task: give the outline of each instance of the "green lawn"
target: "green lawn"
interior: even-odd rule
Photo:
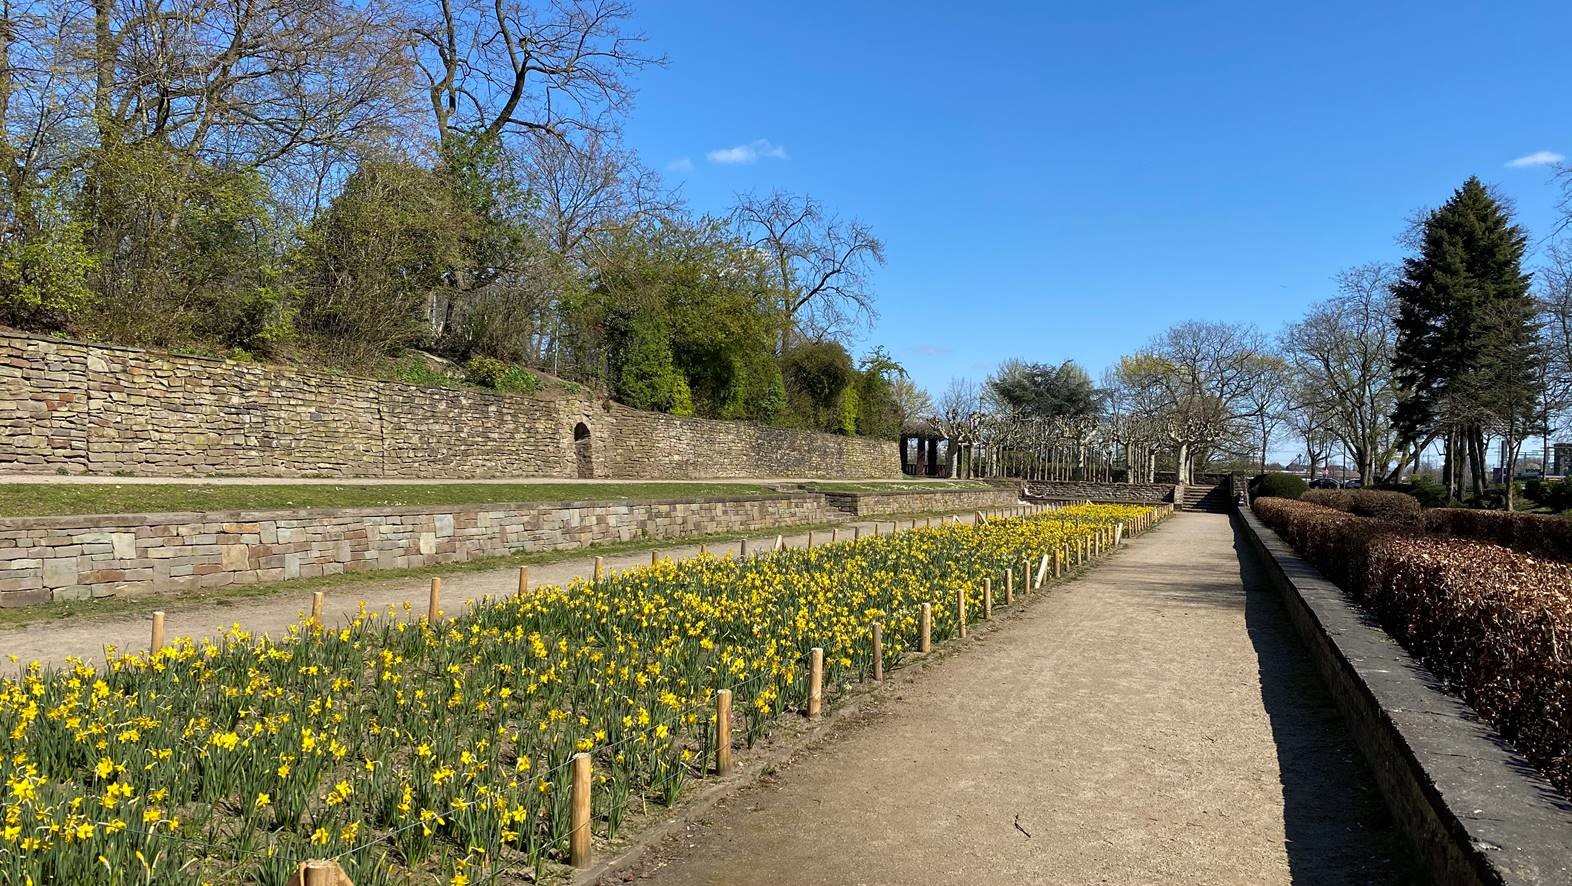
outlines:
[[[592,501],[754,495],[772,492],[764,485],[737,483],[634,483],[590,484],[498,484],[356,485],[297,484],[229,485],[191,483],[149,484],[11,484],[0,486],[0,517],[173,512],[252,511],[323,507],[376,507],[472,504],[494,502]]]
[[[820,492],[868,493],[921,491],[930,491],[935,492],[991,488],[988,484],[980,481],[962,480],[904,480],[906,481],[812,482],[804,484],[810,490]]]

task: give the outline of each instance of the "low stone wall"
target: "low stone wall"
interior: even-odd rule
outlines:
[[[1268,578],[1281,594],[1294,625],[1368,763],[1394,819],[1403,830],[1432,882],[1449,886],[1572,883],[1572,805],[1460,700],[1443,692],[1431,675],[1332,583],[1247,510],[1239,510],[1235,518],[1243,536],[1260,557]]]
[[[838,519],[819,494],[796,493],[736,498],[700,498],[621,502],[493,503],[475,505],[358,509],[309,509],[294,511],[82,516],[0,520],[0,608],[66,599],[167,592],[382,569],[425,566],[517,552],[574,549],[594,544],[745,531]]]
[[[1160,503],[1173,501],[1175,486],[1171,484],[1130,484],[1071,481],[1028,481],[1025,486],[1027,498],[1032,500],[1053,501],[1083,501],[1121,503]]]
[[[872,493],[849,493],[829,492],[824,494],[831,507],[854,516],[860,516],[937,512],[966,512],[976,510],[1012,506],[1019,503],[1019,496],[1014,489],[992,488],[926,491],[919,490]]]
[[[422,478],[514,477],[707,479],[752,477],[893,478],[901,476],[896,442],[648,413],[560,391],[529,396],[434,388],[255,364],[33,338],[0,331],[0,472],[87,472],[161,476],[227,475]]]

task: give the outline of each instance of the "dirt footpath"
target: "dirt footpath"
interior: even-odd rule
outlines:
[[[136,614],[51,620],[0,630],[0,673],[14,673],[8,656],[16,656],[19,667],[35,660],[48,665],[61,665],[69,655],[101,662],[106,644],[122,650],[145,649],[150,639],[151,614]],[[255,634],[279,637],[305,617],[311,606],[310,590],[284,591],[279,594],[211,603],[197,607],[181,606],[178,595],[170,597],[166,628],[169,638],[220,636],[233,624]],[[430,580],[425,578],[374,579],[368,575],[367,581],[327,590],[323,618],[328,625],[343,625],[357,613],[361,601],[374,611],[411,606],[411,616],[423,616],[427,611]],[[451,615],[463,610],[465,602],[511,594],[517,591],[517,567],[475,572],[456,572],[443,578],[442,609]],[[530,566],[530,587],[561,584],[593,574],[594,549],[573,558]],[[913,520],[842,522],[837,530],[846,539],[856,528],[865,534],[911,528]],[[606,569],[615,571],[650,563],[648,550],[604,556]],[[660,551],[663,557],[685,558],[697,555],[700,546],[675,539]],[[766,550],[776,542],[777,533],[750,535],[750,551]],[[720,555],[739,551],[739,542],[708,543],[708,551]],[[808,543],[807,533],[786,535],[786,545],[797,548]],[[814,533],[815,545],[830,540],[829,529]]]
[[[728,800],[701,824],[649,852],[637,869],[616,871],[606,883],[651,880],[663,884],[1147,884],[1412,883],[1407,851],[1390,824],[1370,776],[1298,643],[1277,596],[1261,581],[1252,555],[1239,552],[1225,516],[1186,513],[1131,543],[1087,575],[878,702],[878,709],[788,768]]]

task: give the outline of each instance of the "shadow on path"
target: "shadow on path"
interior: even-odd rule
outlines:
[[[1234,545],[1243,589],[1246,624],[1259,664],[1261,698],[1269,717],[1277,752],[1284,802],[1285,841],[1293,882],[1308,884],[1400,884],[1425,882],[1413,864],[1410,848],[1392,821],[1366,764],[1299,637],[1275,588],[1270,584],[1257,557],[1234,524]]]

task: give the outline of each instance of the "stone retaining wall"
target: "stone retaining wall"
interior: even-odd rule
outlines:
[[[894,441],[865,439],[649,413],[565,393],[504,396],[475,391],[432,388],[254,364],[25,337],[0,331],[0,472],[85,472],[164,476],[491,477],[577,477],[581,470],[574,432],[581,424],[588,433],[589,466],[594,477],[635,479],[691,479],[794,476],[851,479],[900,477],[899,453]]]
[[[702,498],[623,502],[495,503],[455,506],[59,517],[0,520],[0,608],[54,600],[169,592],[381,569],[425,566],[517,552],[575,549],[595,544],[746,531],[835,520],[821,495],[803,493],[733,498]]]
[[[1070,481],[1028,481],[1026,485],[1026,494],[1029,499],[1049,501],[1072,501],[1158,503],[1174,501],[1175,486],[1171,484],[1129,484]]]
[[[925,491],[921,490],[872,493],[851,493],[829,492],[824,494],[832,507],[854,516],[862,516],[938,512],[965,512],[983,509],[1012,506],[1019,503],[1019,496],[1014,489],[992,488],[993,489]]]

